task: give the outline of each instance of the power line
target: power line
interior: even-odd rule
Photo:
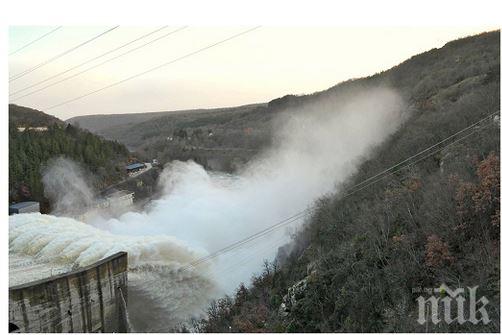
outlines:
[[[9,52],[9,56],[10,56],[20,51],[37,42],[55,32],[61,28],[63,27],[61,26],[59,26],[50,31],[35,39],[21,47],[10,53]]]
[[[389,176],[393,175],[399,171],[405,168],[410,167],[426,159],[440,151],[467,138],[475,133],[480,130],[486,127],[487,126],[484,126],[471,132],[466,135],[455,140],[448,144],[433,151],[419,159],[413,162],[401,167],[396,170],[391,172],[372,182],[367,184],[360,188],[355,190],[352,192],[343,197],[342,198],[342,199],[347,197],[368,187]]]
[[[34,71],[39,68],[48,64],[68,54],[89,43],[101,37],[118,28],[120,26],[116,26],[114,27],[109,29],[80,44],[69,49],[35,66],[15,75],[9,78],[9,82],[15,81],[16,80]]]
[[[290,237],[282,235],[279,239],[275,239],[268,243],[263,246],[258,246],[258,249],[245,254],[236,261],[232,260],[232,261],[229,265],[217,270],[222,272],[227,273],[236,268],[242,266],[242,264],[246,264],[250,261],[261,255],[263,256],[267,253],[272,249],[277,248],[278,245],[283,245]],[[213,272],[208,272],[204,274],[217,282],[217,279]],[[262,258],[263,262],[266,258]]]
[[[440,141],[435,144],[434,145],[423,150],[401,162],[392,166],[369,178],[353,186],[352,188],[355,188],[385,173],[414,158],[439,145],[464,132],[474,127],[483,122],[487,119],[492,117],[495,114],[493,113],[469,126],[459,131]]]
[[[438,144],[443,143],[448,139],[476,126],[497,114],[499,113],[497,111],[466,127],[445,139],[442,140],[412,156],[377,174],[356,185],[348,190],[354,190],[338,199],[340,200],[344,199],[376,183],[389,176],[394,174],[403,169],[414,165],[440,151],[469,137],[486,126],[474,130],[466,135],[455,140],[446,145],[435,150],[415,161],[400,167],[389,173],[389,171],[398,166],[421,154],[426,152],[438,146]],[[292,216],[256,233],[216,251],[204,257],[197,259],[181,269],[183,271],[208,261],[220,255],[230,251],[258,238],[266,235],[275,230],[305,217],[310,211],[308,208],[300,212],[299,212]],[[359,188],[356,187],[371,180],[380,175],[381,177]]]
[[[249,236],[243,239],[233,243],[209,255],[196,260],[190,263],[190,267],[196,266],[229,251],[241,246],[246,243],[250,242],[260,237],[264,236],[282,226],[289,224],[298,220],[302,218],[308,214],[309,208],[302,211],[269,227]]]
[[[106,52],[90,59],[68,69],[64,71],[58,73],[43,80],[18,90],[10,94],[9,96],[12,96],[36,86],[55,78],[96,60],[121,49],[129,45],[147,37],[155,33],[168,27],[169,26],[164,26],[160,28],[139,37],[120,46]],[[41,90],[56,84],[57,83],[62,82],[60,81],[56,82],[56,83],[46,86],[41,89],[35,91],[22,96],[16,99],[16,100],[35,93]],[[92,67],[78,74],[81,74],[92,69],[96,67]],[[99,65],[104,64],[103,62]],[[71,76],[67,79],[72,78]]]
[[[85,94],[45,108],[42,110],[49,110],[75,101],[107,89],[121,84],[130,80],[134,79],[143,75],[159,69],[166,66],[182,60],[186,58],[194,55],[216,46],[228,41],[236,38],[259,28],[259,26],[252,28],[224,39],[205,47],[199,49],[195,51],[161,64],[143,72],[134,75],[108,85],[96,90],[89,92]]]
[[[61,79],[48,85],[42,87],[36,90],[11,100],[13,102],[36,93],[60,83],[76,77],[80,75],[96,68],[110,62],[144,47],[153,43],[159,40],[167,37],[187,28],[187,25],[174,31],[170,32],[155,39],[123,53],[97,64],[77,73]],[[68,70],[64,72],[68,72]]]
[[[287,225],[304,217],[308,214],[307,210],[304,210],[285,220],[284,220],[265,229],[242,240],[235,242],[228,246],[190,263],[189,265],[182,269],[182,271],[191,268],[208,261],[220,255],[230,251],[260,237],[264,236],[273,231],[283,226]],[[477,131],[477,129],[467,135],[445,146],[414,162],[400,168],[362,187],[351,192],[340,198],[340,200],[352,195],[395,173],[405,168],[415,164],[437,152],[471,135]],[[375,176],[367,179],[366,181],[373,179]]]

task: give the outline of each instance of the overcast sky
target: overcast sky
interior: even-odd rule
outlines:
[[[396,65],[416,54],[441,46],[451,40],[493,29],[493,27],[445,28],[294,28],[262,27],[255,30],[126,82],[52,109],[47,108],[99,89],[228,38],[253,27],[240,27],[224,28],[188,27],[177,32],[181,27],[168,27],[85,65],[25,90],[28,87],[162,27],[125,27],[121,26],[89,43],[10,82],[10,102],[38,109],[63,119],[79,115],[157,111],[232,106],[267,101],[288,94],[304,94],[326,89],[344,80],[371,75]],[[113,27],[109,26],[75,27],[66,26],[21,50],[16,50],[57,27],[16,26],[9,29],[9,75],[12,79],[23,72],[41,64]],[[159,40],[80,75],[26,97],[21,97],[158,38]]]

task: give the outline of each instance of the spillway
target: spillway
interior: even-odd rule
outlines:
[[[114,234],[69,218],[32,213],[16,215],[9,218],[9,272],[11,323],[20,329],[36,332],[83,331],[118,331],[117,322],[107,326],[106,319],[114,319],[128,311],[132,324],[128,326],[137,331],[168,331],[188,317],[200,315],[210,299],[221,294],[203,266],[186,270],[186,265],[205,254],[200,251],[192,249],[170,236],[133,236]],[[121,288],[127,310],[104,315],[102,311],[117,305],[117,288]],[[117,269],[113,264],[113,256],[121,254],[125,262]],[[144,304],[151,306],[150,312],[145,314]],[[81,303],[85,304],[76,313],[73,309]],[[103,266],[110,266],[104,273],[99,269]],[[105,280],[109,277],[114,279],[110,285]],[[47,314],[44,309],[53,310]],[[103,295],[110,290],[109,296]],[[119,270],[117,278],[114,273]]]

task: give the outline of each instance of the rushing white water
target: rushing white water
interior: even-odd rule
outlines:
[[[39,261],[36,257],[23,254],[11,253],[9,256],[9,287],[15,286],[61,274],[66,273],[72,270],[72,264],[68,263],[55,263],[48,261]]]
[[[404,107],[399,96],[389,89],[364,89],[333,103],[329,98],[290,113],[288,118],[277,120],[278,127],[273,148],[268,150],[235,176],[208,172],[195,162],[172,162],[165,167],[159,181],[163,191],[159,199],[151,202],[143,212],[129,212],[113,219],[94,219],[87,224],[68,219],[36,214],[16,215],[10,219],[10,254],[24,254],[57,263],[88,264],[119,251],[128,251],[131,270],[129,274],[132,299],[131,322],[144,325],[134,328],[149,331],[163,331],[183,317],[200,313],[208,299],[224,293],[231,293],[240,282],[248,282],[252,274],[259,271],[264,260],[273,258],[279,246],[289,239],[287,232],[302,223],[297,222],[187,271],[179,270],[188,263],[269,226],[306,208],[318,197],[328,192],[336,192],[336,184],[342,182],[356,171],[357,165],[369,154],[372,149],[398,128],[403,119]],[[151,307],[147,315],[140,309],[144,298]]]
[[[65,272],[72,269],[88,265],[121,251],[128,252],[129,280],[133,289],[148,297],[168,297],[161,306],[173,317],[186,316],[187,312],[197,311],[207,303],[208,299],[219,293],[206,268],[202,267],[195,269],[182,269],[186,264],[205,255],[205,251],[190,247],[170,236],[145,236],[139,237],[114,234],[98,229],[70,218],[57,217],[35,213],[10,216],[9,242],[11,259],[10,286],[47,277]],[[157,303],[163,301],[158,299]]]

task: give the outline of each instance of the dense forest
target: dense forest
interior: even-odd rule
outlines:
[[[79,163],[94,176],[95,188],[99,190],[124,178],[125,174],[124,167],[127,162],[129,153],[125,146],[117,142],[106,140],[89,132],[67,124],[56,118],[35,110],[15,105],[9,105],[9,201],[34,200],[42,202],[42,211],[46,211],[50,208],[47,199],[45,199],[42,181],[42,173],[49,159],[57,157],[67,157]],[[48,127],[42,130],[30,129],[30,127]]]
[[[196,331],[205,332],[461,332],[500,332],[500,118],[500,32],[496,31],[451,42],[440,48],[418,55],[391,69],[368,78],[347,81],[326,91],[303,97],[290,96],[270,102],[269,109],[294,108],[307,105],[316,98],[323,97],[330,103],[350,93],[352,89],[382,84],[398,89],[412,107],[412,114],[403,126],[381,146],[352,179],[344,184],[336,193],[317,200],[304,226],[295,233],[293,242],[280,248],[275,261],[264,265],[263,272],[254,277],[249,287],[242,285],[232,297],[228,296],[212,303],[204,320],[194,320],[192,325]],[[428,288],[438,288],[443,282],[451,288],[478,286],[477,297],[485,296],[490,303],[486,307],[491,323],[460,323],[418,324],[418,298]],[[392,169],[368,182],[364,181],[433,145],[434,149]],[[444,142],[442,140],[479,121],[483,121]]]

